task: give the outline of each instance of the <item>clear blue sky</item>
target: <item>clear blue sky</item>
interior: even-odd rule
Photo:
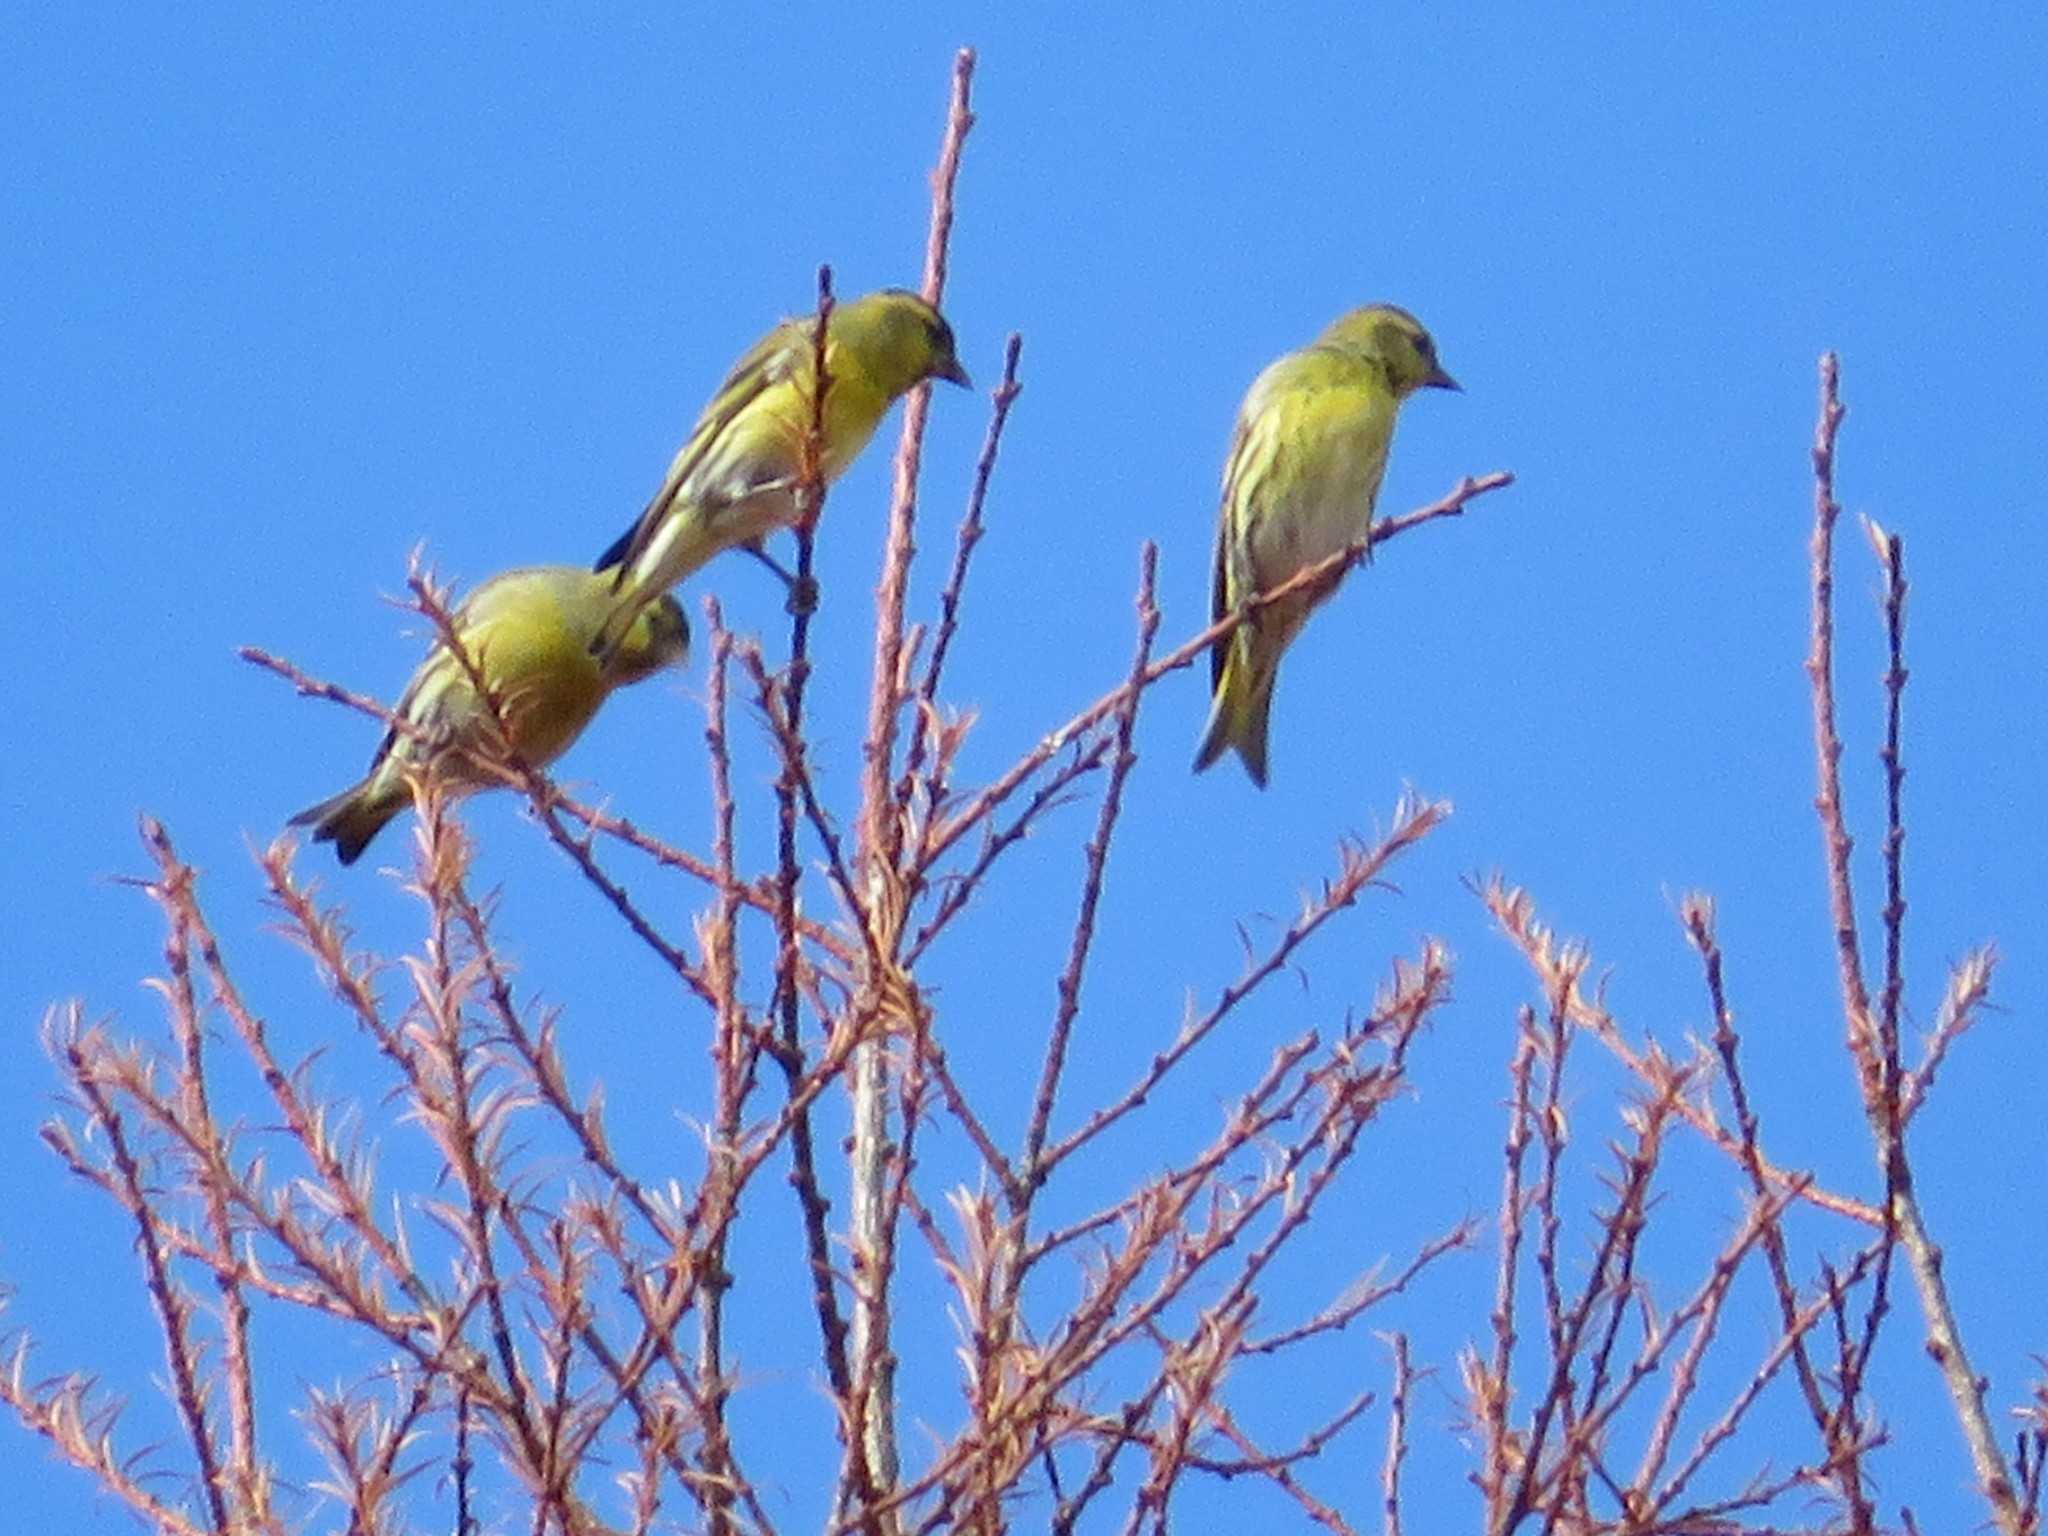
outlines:
[[[1841,1049],[1814,825],[1803,659],[1815,357],[1835,347],[1845,365],[1844,500],[1905,534],[1912,571],[1909,998],[1917,1037],[1956,955],[1995,939],[2003,1009],[1958,1051],[1917,1139],[1924,1198],[2001,1413],[2047,1346],[2039,1024],[2048,1006],[2042,475],[2048,24],[2023,7],[1868,7],[1830,23],[1753,5],[1694,20],[1647,8],[1200,9],[1169,24],[1027,20],[1013,7],[889,22],[726,11],[529,9],[496,19],[26,5],[0,19],[0,351],[8,696],[0,1000],[18,1068],[0,1080],[0,1266],[47,1370],[93,1368],[136,1397],[136,1429],[162,1432],[157,1353],[121,1227],[35,1144],[55,1080],[34,1045],[41,1010],[62,997],[150,1026],[156,918],[110,875],[140,871],[134,816],[160,815],[192,861],[251,990],[301,1050],[346,1028],[266,922],[247,849],[357,771],[375,732],[235,660],[253,642],[370,692],[392,693],[417,653],[388,607],[415,542],[465,582],[517,563],[588,560],[636,511],[722,368],[772,317],[807,306],[821,259],[846,293],[916,279],[950,52],[982,50],[949,305],[968,367],[992,380],[1007,331],[1024,333],[1026,386],[998,478],[951,701],[981,712],[966,770],[985,774],[1108,685],[1125,665],[1137,545],[1158,540],[1168,637],[1202,621],[1217,474],[1235,404],[1255,371],[1348,306],[1385,297],[1421,315],[1468,393],[1418,399],[1404,417],[1382,510],[1433,499],[1461,473],[1513,468],[1514,490],[1399,544],[1319,616],[1289,659],[1274,718],[1274,788],[1185,770],[1206,702],[1192,673],[1156,695],[1106,909],[1077,1098],[1107,1091],[1232,971],[1238,917],[1288,911],[1344,834],[1382,821],[1405,784],[1456,803],[1453,823],[1309,958],[1310,991],[1273,997],[1134,1157],[1162,1159],[1214,1124],[1214,1100],[1281,1036],[1367,999],[1394,952],[1438,932],[1462,960],[1458,997],[1417,1060],[1417,1098],[1391,1111],[1318,1250],[1360,1266],[1495,1200],[1505,1057],[1526,980],[1460,879],[1498,867],[1596,948],[1623,1018],[1675,1045],[1705,1009],[1673,912],[1683,889],[1716,892],[1766,1126],[1783,1159],[1868,1195],[1870,1161]],[[512,804],[471,811],[525,985],[563,1003],[579,1081],[603,1080],[653,1167],[702,1101],[702,1027]],[[1013,923],[941,961],[948,1049],[991,1082],[1044,1024],[1089,811],[1071,809],[1015,870]],[[656,828],[703,844],[698,667],[620,699],[563,767]],[[835,491],[822,553],[820,718],[835,786],[852,783],[883,453]],[[1456,1529],[1473,1507],[1450,1442],[1455,1348],[1483,1330],[1490,1257],[1462,1258],[1380,1326],[1406,1326],[1440,1376],[1420,1398],[1414,1505],[1425,1528]],[[1935,1532],[1981,1517],[1907,1302],[1880,1382],[1895,1438],[1883,1493]],[[1873,566],[1847,539],[1841,586],[1849,790],[1866,893],[1874,892],[1878,640]],[[0,1468],[21,1530],[124,1526],[28,1437],[0,1425]],[[935,402],[921,592],[930,593],[985,419],[984,403],[950,393]],[[1740,1212],[1730,1171],[1705,1158],[1652,1271],[1671,1297]],[[328,880],[369,944],[406,943],[414,911],[373,860]],[[1586,1150],[1615,1133],[1615,1080],[1587,1046],[1573,1111]],[[779,594],[745,563],[713,578],[737,623],[781,634]],[[1362,1505],[1381,1436],[1375,1417],[1319,1486]],[[1332,1350],[1332,1405],[1385,1361],[1363,1337]],[[298,1362],[275,1340],[277,1381],[327,1380],[369,1363]],[[381,1092],[360,1053],[341,1046],[329,1083]],[[817,1416],[817,1396],[785,1372],[761,1396]],[[1795,1235],[1801,1269],[1850,1238],[1819,1226]],[[634,881],[678,925],[695,891]],[[807,1527],[812,1495],[796,1472],[778,1512]]]

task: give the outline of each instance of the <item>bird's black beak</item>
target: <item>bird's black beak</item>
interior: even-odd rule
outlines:
[[[1439,364],[1434,364],[1430,373],[1423,381],[1424,386],[1462,392],[1462,386]]]
[[[945,365],[933,371],[935,377],[965,388],[972,388],[971,378],[956,358],[948,358]]]

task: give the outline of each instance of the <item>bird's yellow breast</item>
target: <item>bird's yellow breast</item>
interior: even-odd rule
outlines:
[[[1281,360],[1254,388],[1243,417],[1238,448],[1226,473],[1226,509],[1237,525],[1259,583],[1266,586],[1362,537],[1369,523],[1391,440],[1396,401],[1382,379],[1311,352]]]

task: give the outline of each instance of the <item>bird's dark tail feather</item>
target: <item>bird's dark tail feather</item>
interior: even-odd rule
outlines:
[[[402,803],[391,803],[375,799],[366,794],[366,780],[293,816],[290,825],[311,827],[314,842],[334,842],[339,862],[345,866],[354,864],[369,844],[402,808]]]

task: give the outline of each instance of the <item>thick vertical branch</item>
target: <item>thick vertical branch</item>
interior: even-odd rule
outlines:
[[[917,490],[930,393],[928,381],[909,393],[896,461],[882,573],[879,583],[869,717],[864,740],[858,863],[867,884],[868,972],[852,1015],[864,1032],[888,1016],[903,917],[898,857],[903,820],[892,786],[895,740],[904,687],[905,601],[913,553]],[[850,1403],[861,1439],[849,1459],[860,1466],[849,1492],[890,1489],[897,1477],[893,1361],[886,1341],[888,1297],[875,1279],[889,1270],[885,1249],[893,1241],[886,1188],[892,1152],[889,1143],[889,1076],[882,1038],[862,1038],[852,1060],[853,1123],[851,1239],[855,1272],[854,1353],[876,1363],[859,1403]],[[935,307],[943,299],[955,188],[964,141],[974,121],[969,106],[974,54],[965,48],[956,56],[947,124],[932,181],[933,197],[922,293]]]
[[[909,393],[895,462],[883,565],[876,596],[877,615],[868,725],[863,751],[861,842],[864,854],[894,862],[901,829],[890,792],[898,712],[903,694],[902,667],[908,575],[915,548],[915,520],[923,440],[932,388],[928,380]],[[974,120],[969,104],[975,54],[965,48],[955,58],[950,106],[939,161],[932,175],[933,200],[922,287],[923,298],[938,307],[944,294],[955,188],[963,145]]]
[[[1385,1536],[1403,1536],[1400,1483],[1401,1468],[1407,1451],[1406,1433],[1409,1395],[1414,1378],[1410,1362],[1407,1335],[1396,1332],[1388,1340],[1393,1355],[1394,1381],[1390,1403],[1388,1438],[1382,1481],[1384,1528]]]
[[[817,1176],[814,1139],[808,1105],[800,1099],[805,1073],[800,1027],[801,940],[797,902],[802,869],[796,845],[801,769],[787,757],[776,783],[777,815],[776,925],[778,944],[774,986],[775,1056],[785,1078],[791,1102],[791,1180],[801,1207],[815,1312],[818,1318],[827,1377],[837,1402],[844,1405],[851,1388],[846,1324],[839,1305],[827,1227],[828,1205]],[[827,333],[833,303],[830,268],[821,268],[812,361],[814,384],[810,419],[803,448],[795,532],[797,556],[791,595],[792,622],[790,656],[780,687],[782,716],[792,733],[801,735],[808,666],[808,638],[815,597],[812,573],[815,535],[824,489],[822,466],[826,397],[832,383],[827,369]],[[859,1469],[866,1467],[853,1447],[848,1458]]]
[[[706,599],[706,618],[714,640],[706,687],[706,737],[714,815],[714,858],[719,878],[716,906],[703,939],[704,969],[718,1002],[712,1048],[715,1103],[707,1181],[716,1186],[720,1203],[728,1209],[737,1201],[735,1148],[740,1135],[742,1106],[750,1076],[745,1012],[739,1000],[737,925],[739,906],[734,837],[736,810],[732,789],[727,731],[727,689],[733,644],[715,599]],[[731,1389],[724,1363],[724,1303],[733,1279],[726,1267],[728,1226],[720,1223],[705,1244],[699,1310],[699,1389],[704,1408],[701,1455],[706,1477],[704,1500],[711,1536],[732,1536],[734,1498],[727,1405]]]

